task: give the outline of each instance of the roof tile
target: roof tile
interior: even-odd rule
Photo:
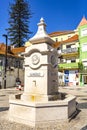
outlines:
[[[53,45],[54,48],[56,48],[60,46],[62,44],[66,43],[73,42],[78,40],[78,35],[77,34],[71,37],[66,40],[59,42],[55,42]]]
[[[23,52],[25,52],[25,48],[27,47],[17,47],[19,48],[14,48],[10,51],[12,51],[12,53],[17,54]]]
[[[60,31],[56,32],[53,32],[49,34],[50,37],[59,36],[60,35],[64,35],[69,33],[73,33],[75,31]]]
[[[83,15],[83,17],[78,26],[79,27],[84,25],[87,24],[87,21],[85,17]]]

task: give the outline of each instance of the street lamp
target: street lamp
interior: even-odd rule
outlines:
[[[7,48],[8,36],[5,34],[2,35],[4,38],[5,36],[6,44],[5,57],[5,65],[4,78],[4,89],[6,89],[6,78],[7,66]]]

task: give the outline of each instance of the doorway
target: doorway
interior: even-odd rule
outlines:
[[[83,75],[83,84],[86,85],[87,85],[87,75]]]

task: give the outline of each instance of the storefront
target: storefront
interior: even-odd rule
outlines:
[[[79,85],[79,75],[78,70],[65,70],[64,73],[65,77],[64,75],[64,81],[65,85],[71,86],[75,86]]]

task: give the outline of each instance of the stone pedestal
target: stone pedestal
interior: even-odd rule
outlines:
[[[37,97],[37,100],[43,101],[46,100],[48,101],[52,99],[52,97],[55,97],[55,93],[58,93],[58,75],[57,58],[57,50],[54,50],[53,52],[53,48],[47,44],[45,43],[40,43],[38,44],[34,44],[31,46],[27,48],[25,56],[25,82],[24,93],[21,98],[23,99],[21,100],[30,100],[34,98],[32,97]],[[36,61],[35,59],[36,57]]]

